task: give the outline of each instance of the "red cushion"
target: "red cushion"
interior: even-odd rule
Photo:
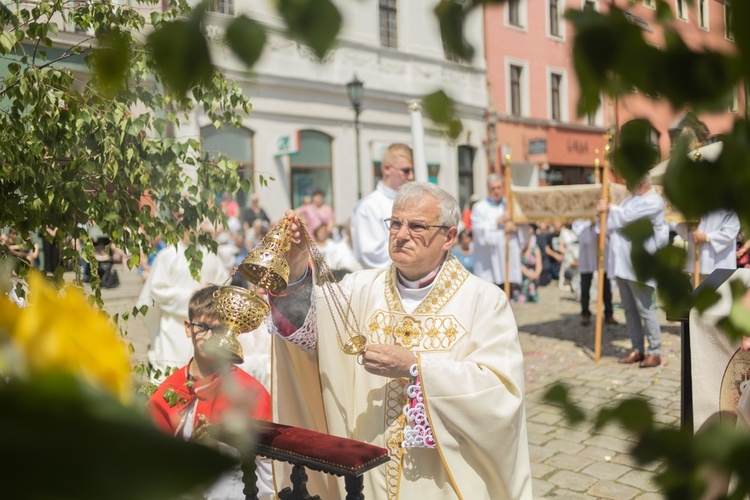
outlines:
[[[389,455],[386,449],[355,440],[334,436],[305,429],[269,422],[258,421],[258,430],[256,452],[273,459],[287,461],[297,461],[308,467],[330,473],[358,476],[368,470],[388,461]]]

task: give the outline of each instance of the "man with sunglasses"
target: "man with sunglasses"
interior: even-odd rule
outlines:
[[[349,335],[365,335],[368,344],[358,356],[345,354],[336,333],[342,328],[339,314],[331,312],[330,298],[314,285],[308,250],[301,240],[297,218],[291,210],[286,216],[292,221],[292,247],[287,256],[291,271],[289,285],[281,295],[271,297],[270,329],[274,334],[273,388],[274,421],[358,440],[390,449],[391,461],[366,473],[363,496],[372,500],[426,498],[436,499],[473,498],[531,499],[531,480],[524,405],[524,368],[517,328],[508,300],[500,289],[470,274],[452,254],[461,212],[455,199],[439,187],[428,183],[411,182],[400,187],[391,213],[381,224],[385,227],[392,266],[387,270],[364,270],[351,273],[339,283],[342,297],[357,320],[358,331],[342,332],[343,340]],[[309,491],[324,498],[344,498],[343,482],[309,471]]]
[[[413,158],[411,149],[407,144],[395,143],[389,146],[384,155],[381,164],[382,180],[378,182],[375,191],[362,198],[353,209],[351,224],[352,245],[355,257],[365,269],[387,269],[391,263],[387,245],[388,233],[382,221],[391,215],[392,206],[398,189],[404,184],[414,180]]]

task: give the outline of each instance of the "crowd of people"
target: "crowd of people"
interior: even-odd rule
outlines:
[[[392,459],[381,468],[366,473],[366,498],[531,498],[531,475],[525,420],[523,359],[511,302],[539,302],[539,287],[556,286],[579,296],[582,326],[591,323],[590,301],[596,280],[603,280],[604,323],[614,324],[611,283],[617,284],[632,349],[618,361],[647,368],[661,365],[661,333],[656,313],[655,282],[637,277],[631,256],[632,242],[624,230],[632,221],[647,218],[655,231],[640,251],[651,253],[668,244],[684,244],[699,259],[700,275],[708,275],[717,267],[736,267],[750,247],[739,242],[740,226],[735,214],[720,211],[705,217],[697,227],[666,224],[664,202],[646,175],[618,205],[601,199],[596,211],[607,214],[607,226],[599,227],[598,218],[518,225],[509,217],[504,179],[490,174],[485,197],[473,195],[462,211],[454,197],[435,185],[415,181],[411,148],[395,143],[386,150],[381,163],[382,177],[374,191],[358,201],[349,218],[338,222],[322,188],[315,187],[298,206],[282,215],[290,225],[291,248],[285,256],[290,272],[287,289],[278,294],[247,282],[236,270],[276,223],[262,207],[258,192],[242,207],[227,193],[220,202],[228,222],[217,227],[207,222],[196,230],[211,233],[218,245],[218,253],[205,252],[197,280],[190,272],[187,254],[191,234],[176,245],[165,246],[156,238],[153,254],[140,256],[143,285],[137,306],[149,305],[146,320],[151,335],[148,357],[153,382],[159,386],[148,402],[148,414],[163,431],[186,440],[205,437],[207,428],[228,418],[271,420],[387,447]],[[271,312],[256,330],[238,335],[245,358],[235,367],[203,350],[206,340],[225,331],[216,303],[217,287],[229,283],[252,290],[269,303]],[[311,261],[317,250],[337,279],[345,313],[331,306],[331,297],[320,290]],[[343,314],[357,317],[367,343],[350,356],[336,324]],[[248,481],[239,468],[218,481],[209,498],[242,498]],[[257,461],[257,488],[263,498],[287,486],[288,477],[271,475],[267,462]],[[308,485],[324,498],[345,497],[343,482],[311,471]],[[9,232],[0,239],[15,255],[33,262],[37,251]],[[103,262],[113,262],[118,252],[104,239],[97,247]],[[597,277],[600,237],[606,239],[603,274]],[[508,280],[511,294],[503,293]]]

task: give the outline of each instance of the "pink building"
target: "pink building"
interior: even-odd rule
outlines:
[[[606,97],[603,106],[593,116],[577,117],[578,86],[572,58],[573,28],[563,17],[566,9],[582,9],[587,3],[598,10],[606,10],[610,4],[593,0],[510,0],[500,5],[488,6],[485,11],[485,37],[488,81],[492,106],[489,119],[495,122],[495,170],[499,171],[507,153],[511,156],[514,183],[519,185],[592,183],[595,179],[593,166],[597,158],[603,159],[606,132],[636,118],[646,118],[654,125],[653,142],[658,144],[662,159],[668,158],[671,147],[671,137],[682,129],[686,109],[672,109],[667,101],[634,92],[615,101]],[[705,47],[724,52],[735,50],[732,35],[725,30],[726,8],[724,3],[712,0],[696,0],[690,9],[686,0],[673,0],[676,29],[691,48]],[[645,39],[656,46],[664,45],[661,30],[655,22],[655,2],[651,0],[638,1],[616,0],[614,4],[628,12],[633,22],[643,27]],[[711,136],[729,131],[743,99],[740,91],[730,108],[724,113],[698,116]]]

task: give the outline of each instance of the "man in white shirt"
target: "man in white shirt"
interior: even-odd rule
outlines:
[[[654,234],[644,242],[646,252],[653,254],[658,248],[668,245],[669,229],[665,219],[665,208],[664,199],[652,188],[650,174],[646,175],[631,191],[631,195],[627,197],[618,205],[610,205],[607,200],[600,200],[597,206],[599,212],[609,211],[607,219],[607,230],[610,235],[611,250],[607,275],[616,277],[626,318],[626,326],[632,345],[632,351],[618,361],[621,363],[632,364],[640,361],[640,368],[646,368],[660,366],[661,335],[654,294],[657,282],[652,278],[643,283],[637,279],[631,257],[632,242],[623,234],[622,229],[639,219],[648,219],[653,226]],[[644,334],[648,341],[648,352],[644,347]]]
[[[387,269],[391,263],[387,245],[389,232],[383,220],[391,216],[393,203],[396,197],[396,192],[401,185],[414,180],[413,158],[411,149],[408,145],[400,143],[394,143],[387,148],[381,164],[382,180],[378,182],[375,191],[361,199],[354,207],[351,222],[351,232],[354,255],[364,269]]]
[[[581,280],[580,282],[581,324],[585,326],[590,324],[591,313],[589,308],[590,292],[594,274],[597,270],[598,264],[598,242],[599,230],[596,223],[589,220],[580,219],[572,222],[572,230],[578,238],[579,248],[578,268]],[[607,260],[605,251],[605,260],[603,277],[596,277],[604,280],[603,295],[605,324],[618,324],[613,316],[612,294],[610,280],[606,273],[606,266]]]
[[[684,223],[676,225],[675,230],[688,244],[688,258],[686,266],[686,272],[694,273],[695,245],[699,244],[699,260],[700,266],[699,271],[702,278],[707,276],[717,269],[737,269],[736,238],[740,231],[740,222],[736,213],[726,210],[718,210],[709,213],[702,217],[697,228],[691,233],[689,225]]]
[[[502,286],[505,282],[505,270],[506,234],[511,235],[507,246],[509,258],[509,282],[513,284],[520,284],[522,280],[521,271],[521,249],[525,242],[519,241],[519,233],[515,224],[510,221],[506,205],[505,188],[502,176],[492,173],[488,178],[488,197],[475,203],[472,209],[471,219],[474,236],[474,274],[486,281]]]

